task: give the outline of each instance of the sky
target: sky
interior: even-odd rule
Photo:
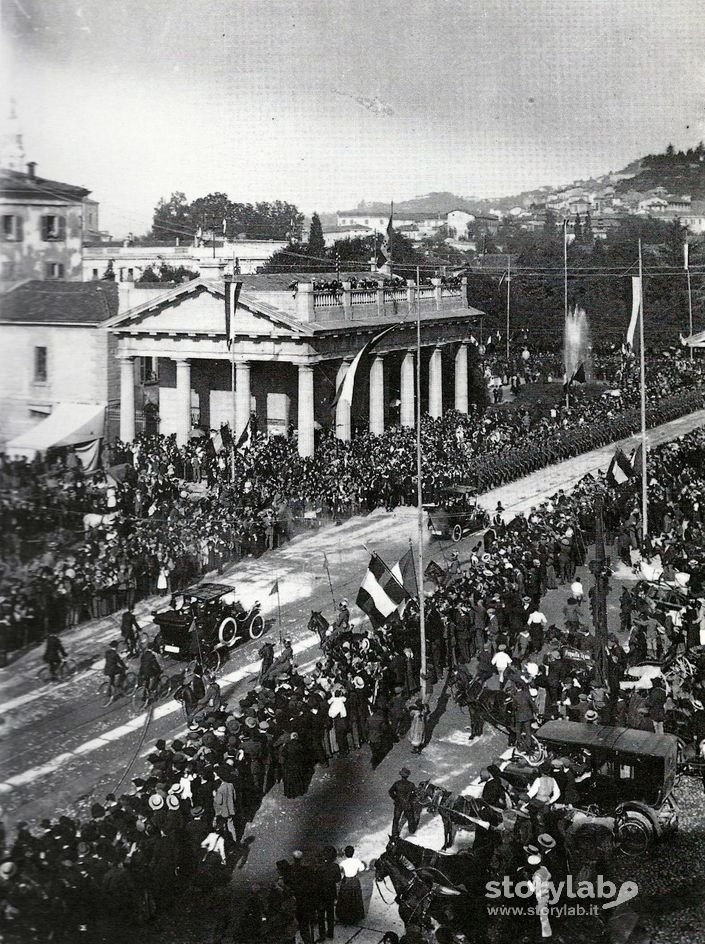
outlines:
[[[281,0],[2,0],[0,87],[7,98],[14,96],[28,160],[37,160],[40,175],[90,188],[101,205],[101,227],[117,235],[145,232],[159,198],[179,189],[190,199],[220,190],[239,202],[281,199],[296,203],[305,213],[349,209],[362,199],[390,201],[444,189],[465,196],[492,197],[615,171],[642,154],[695,145],[705,134],[705,22],[699,0]]]

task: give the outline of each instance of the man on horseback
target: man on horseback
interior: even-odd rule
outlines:
[[[394,810],[391,834],[393,838],[397,838],[404,823],[408,822],[410,834],[415,834],[418,822],[415,806],[416,786],[410,779],[410,772],[408,768],[404,767],[399,771],[400,779],[394,782],[388,792],[394,803]]]

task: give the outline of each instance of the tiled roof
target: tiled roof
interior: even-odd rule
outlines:
[[[0,172],[0,196],[9,199],[19,199],[42,198],[48,201],[63,200],[67,202],[81,202],[91,191],[87,189],[57,181],[47,179],[8,169],[2,168]]]
[[[118,286],[113,282],[107,281],[85,282],[60,282],[31,280],[0,296],[0,323],[94,324],[104,322],[118,313]]]

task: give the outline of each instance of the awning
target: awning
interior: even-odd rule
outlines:
[[[25,457],[31,460],[38,453],[42,453],[53,447],[68,446],[102,438],[104,429],[104,416],[106,403],[95,404],[65,403],[57,404],[51,414],[31,429],[5,444],[5,452],[8,457]]]

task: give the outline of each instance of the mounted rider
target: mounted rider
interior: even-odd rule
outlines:
[[[332,625],[334,636],[349,629],[350,623],[350,618],[349,605],[347,599],[342,599],[338,605],[338,611],[334,622]]]

